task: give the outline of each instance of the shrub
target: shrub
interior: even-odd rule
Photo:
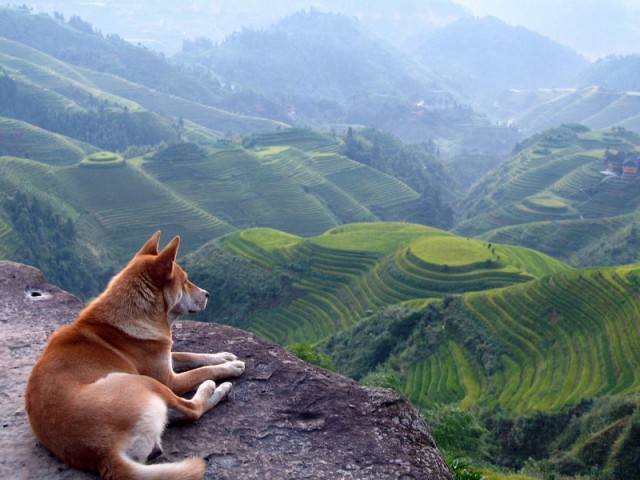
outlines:
[[[477,469],[468,464],[466,460],[459,458],[454,458],[448,457],[446,460],[453,474],[453,480],[484,480],[482,473]]]
[[[313,364],[331,371],[336,371],[336,370],[331,357],[324,353],[314,350],[309,344],[303,343],[296,343],[291,345],[287,346],[287,350],[295,355],[302,360],[308,363]]]
[[[479,459],[487,456],[485,437],[488,432],[478,421],[471,412],[460,410],[456,405],[438,405],[424,412],[426,419],[437,445],[444,451],[454,457],[466,456]]]

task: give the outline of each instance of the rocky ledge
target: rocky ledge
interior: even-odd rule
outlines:
[[[194,423],[169,426],[163,438],[164,453],[158,461],[172,461],[193,455],[204,457],[207,461],[206,479],[278,479],[452,479],[451,475],[422,418],[406,399],[389,390],[365,388],[345,377],[302,362],[282,348],[253,334],[223,325],[202,323],[185,320],[177,324],[174,331],[175,349],[199,352],[232,351],[246,362],[246,372],[239,378],[233,380],[234,388],[228,400]],[[73,320],[82,307],[82,302],[72,295],[48,283],[40,271],[32,267],[0,260],[0,352],[2,359],[0,374],[0,478],[25,479],[95,479],[95,475],[69,469],[38,444],[29,428],[23,405],[25,384],[31,367],[41,352],[47,337],[58,326]]]

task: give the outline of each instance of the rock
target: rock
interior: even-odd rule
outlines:
[[[245,373],[233,381],[234,387],[229,399],[194,423],[171,425],[163,436],[164,453],[157,461],[175,461],[194,454],[207,459],[206,479],[293,479],[452,479],[451,475],[422,418],[408,401],[391,390],[366,388],[345,377],[302,362],[282,348],[253,334],[227,326],[185,320],[177,323],[174,330],[174,349],[199,352],[232,351],[247,363]],[[24,409],[24,391],[29,372],[43,348],[47,336],[58,326],[73,320],[82,307],[81,300],[49,283],[37,269],[12,262],[0,261],[0,352],[2,356],[0,375],[0,478],[25,479],[41,478],[68,479],[94,479],[98,476],[69,469],[38,444],[30,430]]]

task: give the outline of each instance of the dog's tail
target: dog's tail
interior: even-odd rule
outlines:
[[[202,459],[195,457],[191,457],[179,462],[154,464],[149,465],[136,462],[123,454],[116,454],[106,461],[100,471],[101,476],[106,480],[200,480],[204,477],[205,463]]]

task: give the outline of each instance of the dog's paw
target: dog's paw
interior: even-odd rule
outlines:
[[[211,364],[220,364],[237,360],[237,356],[232,353],[228,352],[218,352],[220,353],[211,354],[209,355],[211,360]]]
[[[218,386],[206,400],[204,404],[204,412],[209,410],[219,403],[227,398],[232,388],[232,384],[229,382],[224,382]]]
[[[206,380],[198,387],[198,391],[202,391],[205,398],[209,397],[213,394],[217,387],[216,388],[216,383],[212,380]]]
[[[236,360],[225,363],[224,366],[226,370],[227,376],[234,377],[240,376],[244,372],[245,368],[245,363],[239,360]]]
[[[230,382],[224,382],[217,387],[216,392],[217,393],[219,392],[223,397],[224,398],[228,396],[231,391],[232,387],[232,383]]]

